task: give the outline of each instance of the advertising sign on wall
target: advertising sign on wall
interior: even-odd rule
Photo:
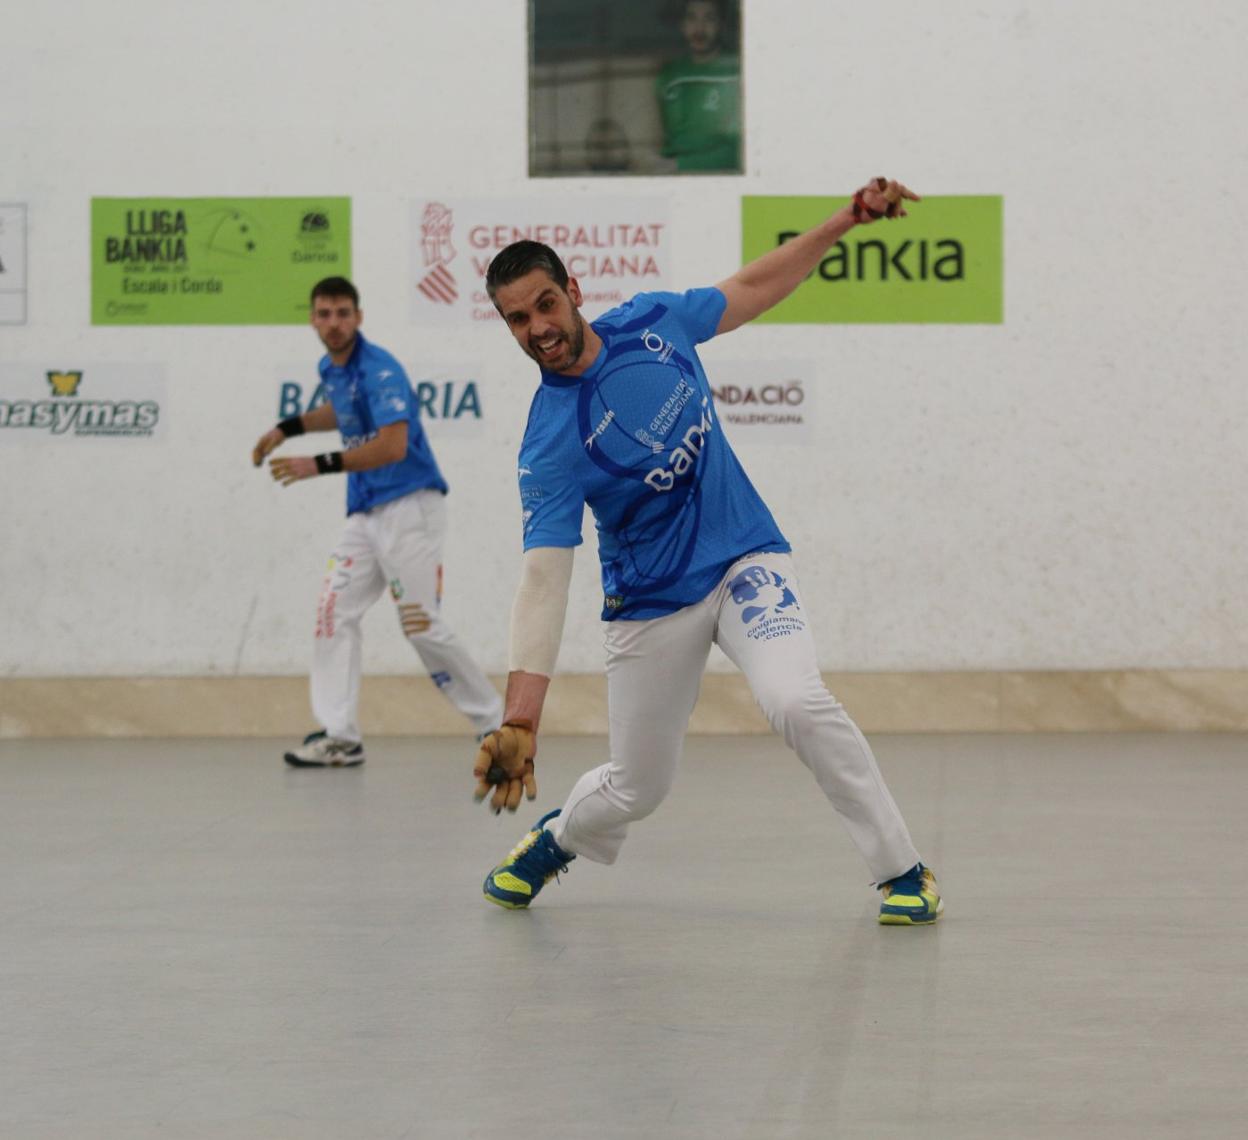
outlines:
[[[306,323],[310,290],[319,279],[333,275],[351,276],[351,219],[349,198],[95,198],[92,202],[92,323],[102,325],[275,325]]]
[[[26,209],[24,204],[0,203],[0,324],[24,324],[26,320]]]
[[[419,371],[407,370],[415,398],[415,410],[424,430],[431,436],[456,435],[475,435],[484,422],[483,388],[480,369],[459,365],[442,367],[425,363]],[[325,403],[327,398],[314,366],[290,366],[278,370],[275,419],[280,420],[309,411]]]
[[[156,439],[163,434],[166,416],[165,398],[166,378],[164,365],[145,363],[75,364],[71,367],[50,368],[43,365],[0,364],[0,441],[80,441],[87,438],[136,439]]]
[[[825,257],[798,290],[757,320],[766,323],[966,323],[997,324],[1003,322],[1003,199],[998,196],[936,196],[911,205],[909,217],[855,227]],[[742,260],[752,260],[822,221],[846,204],[847,198],[748,196],[742,198]]]
[[[816,386],[814,365],[811,361],[757,360],[717,360],[707,371],[718,417],[734,445],[756,442],[777,443],[806,443],[810,442]]]
[[[412,203],[411,316],[416,323],[450,325],[500,319],[484,288],[484,276],[493,257],[511,242],[528,238],[553,247],[583,290],[585,314],[592,318],[641,291],[670,288],[671,245],[667,200],[640,197],[610,198],[579,198],[422,200]]]

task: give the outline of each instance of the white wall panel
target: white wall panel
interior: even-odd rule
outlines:
[[[746,176],[582,181],[526,178],[526,16],[521,0],[468,0],[445,4],[222,1],[209,7],[135,0],[125,5],[46,2],[6,15],[0,78],[0,203],[26,203],[27,323],[0,327],[0,360],[68,370],[90,361],[159,364],[166,375],[167,422],[161,440],[49,446],[36,439],[0,447],[0,675],[298,673],[306,667],[318,579],[341,518],[342,484],[330,478],[282,490],[248,464],[251,443],[274,420],[275,368],[319,353],[312,332],[301,328],[99,328],[89,325],[89,208],[91,196],[350,195],[355,277],[363,293],[367,332],[407,363],[467,361],[480,369],[485,418],[479,436],[429,430],[452,488],[446,614],[492,672],[506,668],[505,623],[520,553],[513,460],[536,375],[498,324],[433,331],[410,321],[411,202],[430,197],[648,194],[669,203],[675,271],[682,287],[715,282],[739,263],[741,194],[838,194],[884,171],[928,193],[1005,196],[1006,323],[1000,326],[752,326],[707,347],[705,362],[811,360],[820,389],[808,442],[742,444],[742,457],[794,543],[826,670],[1248,667],[1248,385],[1245,381],[1244,266],[1248,10],[1232,0],[897,4],[872,6],[772,0],[745,3]],[[587,522],[561,667],[592,672],[602,660],[592,527]],[[367,619],[370,671],[416,669],[384,602]]]

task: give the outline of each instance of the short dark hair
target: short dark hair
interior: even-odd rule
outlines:
[[[310,296],[310,304],[314,304],[317,297],[349,297],[352,301],[355,308],[359,309],[359,293],[350,280],[341,276],[331,276],[321,280],[313,286]]]
[[[568,271],[556,252],[548,246],[536,241],[522,240],[508,245],[492,259],[486,274],[486,290],[493,302],[497,288],[510,283],[537,269],[542,269],[565,293],[569,279]]]

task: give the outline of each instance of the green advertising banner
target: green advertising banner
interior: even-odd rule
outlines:
[[[818,267],[790,296],[756,320],[763,323],[971,323],[998,324],[1003,322],[1003,199],[998,196],[949,196],[928,198],[911,205],[908,218],[855,227],[823,259]],[[742,260],[748,262],[826,219],[847,203],[848,198],[749,196],[742,197]]]
[[[92,323],[99,325],[287,325],[307,322],[310,290],[317,281],[330,275],[351,275],[350,198],[95,198],[92,202]]]

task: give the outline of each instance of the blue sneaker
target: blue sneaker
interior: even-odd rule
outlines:
[[[576,856],[561,849],[550,832],[545,829],[546,822],[560,814],[559,808],[543,816],[510,853],[505,861],[493,869],[485,880],[483,889],[485,898],[493,903],[511,909],[526,908],[550,879],[567,870],[569,864]]]
[[[880,907],[879,922],[883,924],[913,925],[934,923],[943,911],[943,902],[939,894],[933,871],[919,863],[903,874],[878,885],[884,896]]]

